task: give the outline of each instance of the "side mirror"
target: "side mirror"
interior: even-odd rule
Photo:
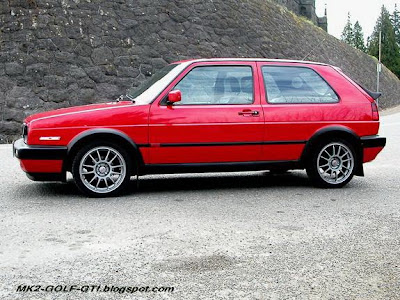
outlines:
[[[181,101],[182,95],[181,96],[181,91],[179,90],[172,90],[174,91],[170,91],[168,95],[168,102],[171,104]]]

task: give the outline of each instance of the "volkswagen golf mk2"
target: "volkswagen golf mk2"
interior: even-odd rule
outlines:
[[[108,103],[74,107],[36,114],[26,118],[23,127],[23,137],[14,143],[13,152],[30,179],[40,181],[64,181],[68,171],[72,173],[75,183],[81,191],[90,196],[107,196],[120,194],[130,183],[130,176],[137,175],[168,173],[273,170],[305,169],[312,182],[319,187],[332,188],[341,187],[348,183],[354,175],[363,176],[363,163],[373,160],[385,145],[386,139],[377,135],[379,127],[379,116],[376,101],[379,94],[370,92],[351,80],[338,68],[326,64],[297,61],[254,59],[200,59],[178,62],[166,66],[138,88],[130,91],[118,101]]]

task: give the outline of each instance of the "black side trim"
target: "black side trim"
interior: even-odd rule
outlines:
[[[20,159],[43,160],[62,160],[66,157],[67,153],[67,147],[57,146],[32,146],[25,144],[22,138],[14,142],[13,147],[13,152],[16,157]]]
[[[252,142],[221,142],[199,143],[165,143],[159,144],[159,147],[199,147],[220,146],[234,146],[255,145],[276,145],[297,144],[304,144],[308,141],[302,140],[300,141],[272,141],[264,142],[260,141]],[[137,146],[140,147],[152,147],[152,145],[150,144],[141,144]]]
[[[64,172],[62,173],[26,173],[27,177],[32,180],[35,181],[59,181],[66,182],[66,173]]]
[[[385,147],[386,143],[386,138],[382,137],[377,136],[379,135],[376,135],[372,136],[367,136],[361,137],[361,143],[363,148],[381,147]]]
[[[255,162],[236,162],[214,163],[197,163],[175,164],[149,164],[145,165],[145,170],[146,174],[162,174],[185,173],[195,173],[218,172],[243,171],[252,171],[274,169],[300,169],[302,168],[299,161],[257,161]]]

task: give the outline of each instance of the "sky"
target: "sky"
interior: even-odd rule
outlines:
[[[358,20],[363,29],[365,40],[372,34],[374,27],[379,16],[382,5],[386,7],[391,14],[394,10],[396,2],[399,10],[400,10],[400,0],[316,0],[316,4],[317,16],[323,16],[324,14],[325,4],[327,4],[328,14],[328,32],[339,39],[347,20],[348,11],[350,12],[353,25]]]

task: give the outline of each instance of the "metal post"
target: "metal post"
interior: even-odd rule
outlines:
[[[382,35],[382,31],[380,31],[379,34],[379,59],[377,67],[377,92],[379,92],[380,88],[380,74],[382,70],[381,57],[381,51]],[[376,103],[377,101],[377,106],[379,106],[379,103],[377,98]]]

